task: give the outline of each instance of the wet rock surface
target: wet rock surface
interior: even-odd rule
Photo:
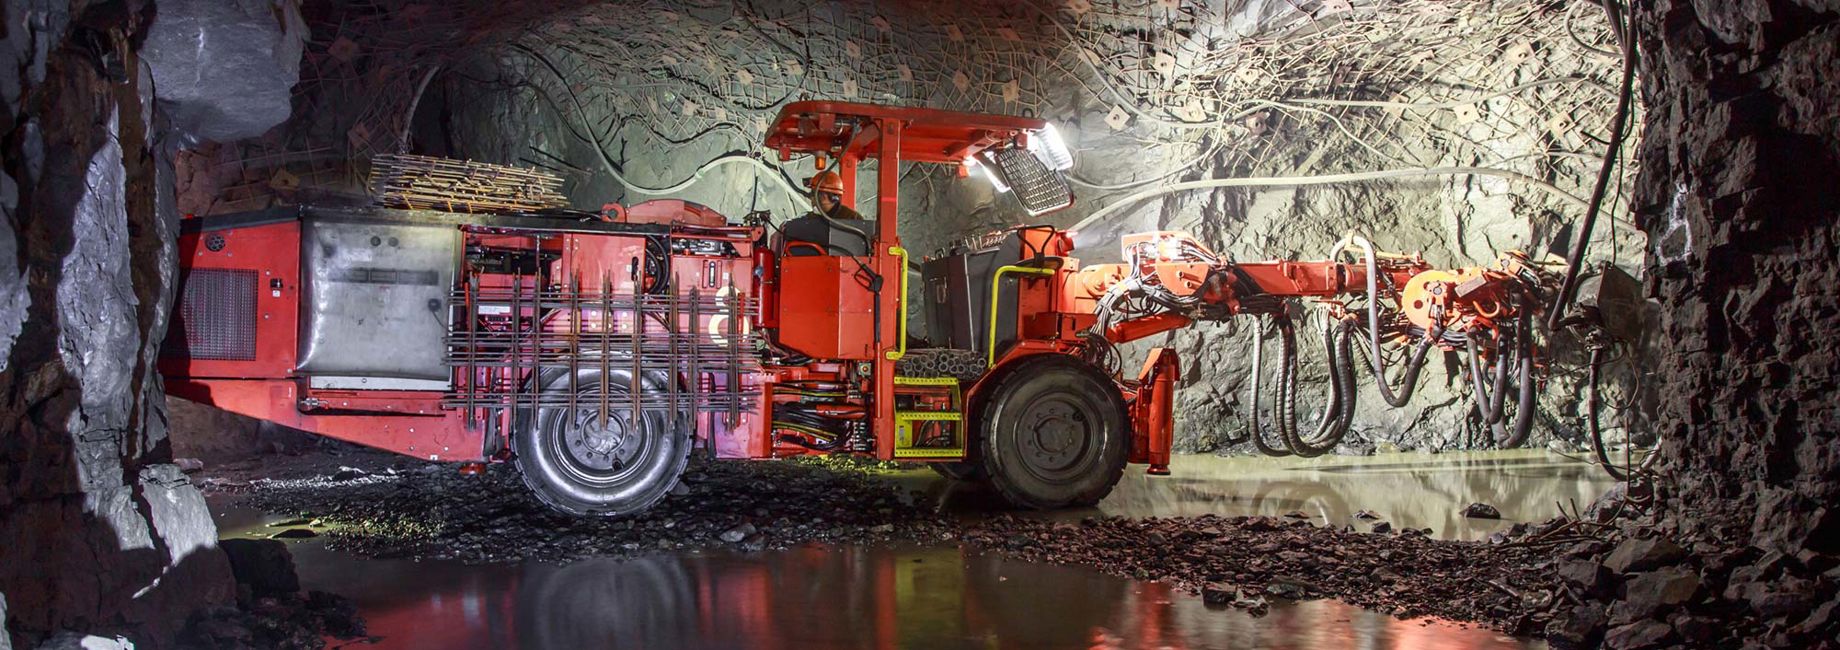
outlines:
[[[1547,552],[1482,543],[1433,540],[1410,528],[1397,535],[1358,533],[1332,527],[1317,527],[1308,522],[1265,517],[1089,518],[1076,522],[1056,522],[1002,515],[973,526],[965,535],[967,542],[1024,559],[1089,566],[1126,577],[1166,582],[1257,613],[1265,607],[1265,600],[1228,597],[1249,594],[1284,600],[1331,598],[1398,616],[1429,616],[1484,623],[1519,635],[1535,632],[1528,604],[1549,596],[1556,583]]]
[[[641,516],[623,519],[580,519],[552,513],[528,495],[514,469],[500,464],[472,477],[445,467],[383,456],[348,455],[266,478],[227,475],[206,480],[207,490],[234,495],[238,501],[320,530],[329,547],[374,557],[441,558],[477,563],[636,556],[687,549],[724,548],[746,552],[808,544],[901,542],[958,545],[1024,560],[1085,567],[1133,579],[1164,582],[1200,596],[1210,606],[1237,608],[1258,615],[1282,601],[1330,598],[1400,616],[1437,616],[1524,634],[1543,632],[1547,619],[1527,614],[1551,599],[1558,582],[1550,549],[1429,539],[1422,529],[1403,528],[1399,534],[1369,534],[1283,517],[1090,518],[1068,521],[1014,514],[981,515],[938,511],[930,501],[876,477],[875,468],[790,462],[693,462],[680,491]],[[357,468],[345,481],[331,478],[343,468]]]
[[[302,592],[292,556],[285,542],[273,540],[227,539],[219,543],[228,558],[237,584],[236,605],[206,608],[191,614],[176,640],[179,647],[217,650],[268,649],[313,650],[327,646],[324,638],[352,639],[365,636],[365,627],[354,604],[340,596],[320,591]]]

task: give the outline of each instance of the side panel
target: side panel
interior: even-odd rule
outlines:
[[[168,378],[201,377],[224,378],[278,378],[290,376],[295,366],[297,317],[299,301],[299,222],[284,223],[186,233],[179,238],[180,273],[177,305],[161,352],[160,371]]]
[[[833,256],[782,257],[780,279],[781,292],[778,340],[780,344],[817,359],[867,360],[875,357],[874,340],[874,321],[875,297],[860,279],[855,259]]]

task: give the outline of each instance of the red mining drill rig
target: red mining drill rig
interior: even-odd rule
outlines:
[[[785,159],[800,153],[834,161],[852,203],[859,162],[876,160],[876,220],[842,222],[811,214],[775,226],[755,215],[740,225],[691,202],[653,201],[600,213],[468,214],[414,210],[306,207],[189,219],[183,223],[181,305],[161,364],[169,393],[276,423],[411,456],[438,461],[513,461],[541,500],[570,513],[620,515],[642,511],[670,492],[692,451],[720,459],[763,459],[835,452],[930,464],[949,476],[987,482],[1020,507],[1090,506],[1108,494],[1129,462],[1166,474],[1172,438],[1172,397],[1181,370],[1174,349],[1154,348],[1134,375],[1121,371],[1112,345],[1199,322],[1253,314],[1277,324],[1282,350],[1272,434],[1255,418],[1254,440],[1273,453],[1319,454],[1335,444],[1354,414],[1352,339],[1361,338],[1376,375],[1387,378],[1386,360],[1407,350],[1401,388],[1381,381],[1388,402],[1405,402],[1429,347],[1468,352],[1481,414],[1506,440],[1525,435],[1537,359],[1528,323],[1554,277],[1516,254],[1493,267],[1437,272],[1415,257],[1384,257],[1356,239],[1326,262],[1233,262],[1177,232],[1136,235],[1124,240],[1125,263],[1081,267],[1067,233],[1043,226],[1012,229],[914,264],[897,237],[902,162],[976,167],[1014,194],[1032,216],[1072,204],[1061,173],[1071,160],[1046,123],[1038,119],[830,102],[800,102],[783,108],[765,142]],[[1295,414],[1296,344],[1291,318],[1304,298],[1330,305],[1326,341],[1334,368],[1329,406],[1315,432],[1298,433]],[[924,336],[907,331],[911,311],[924,311]],[[1505,426],[1508,392],[1519,394],[1518,416]],[[910,265],[920,267],[921,286],[909,286]]]

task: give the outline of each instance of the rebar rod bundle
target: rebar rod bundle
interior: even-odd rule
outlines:
[[[539,170],[493,164],[405,154],[388,154],[373,157],[370,184],[375,202],[385,207],[473,213],[530,212],[567,206],[567,200],[560,192],[561,178]]]

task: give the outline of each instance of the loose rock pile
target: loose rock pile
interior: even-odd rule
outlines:
[[[484,562],[536,559],[555,561],[729,545],[747,551],[812,542],[863,542],[896,538],[934,541],[952,539],[947,520],[909,494],[869,478],[864,472],[786,463],[715,463],[694,463],[670,497],[640,516],[620,519],[578,518],[554,513],[531,496],[513,467],[495,464],[480,476],[459,475],[446,466],[342,468],[333,476],[282,480],[260,479],[220,490],[248,492],[246,503],[267,510],[327,523],[329,546],[376,557],[406,557]]]
[[[1024,559],[1090,566],[1130,578],[1165,582],[1202,595],[1207,603],[1263,612],[1271,598],[1290,600],[1329,598],[1399,616],[1431,616],[1483,623],[1518,635],[1539,632],[1530,613],[1550,597],[1555,584],[1546,552],[1497,544],[1433,540],[1417,529],[1406,528],[1396,535],[1358,533],[1349,528],[1321,528],[1305,520],[1204,515],[1197,517],[1132,519],[1090,518],[1074,523],[1000,516],[966,533],[969,542]]]
[[[1831,557],[1811,555],[1799,558],[1753,548],[1733,549],[1701,541],[1684,547],[1647,529],[1634,529],[1612,541],[1586,541],[1567,548],[1556,567],[1561,587],[1550,608],[1550,622],[1543,632],[1558,645],[1631,650],[1668,647],[1749,648],[1840,648],[1840,569]]]

